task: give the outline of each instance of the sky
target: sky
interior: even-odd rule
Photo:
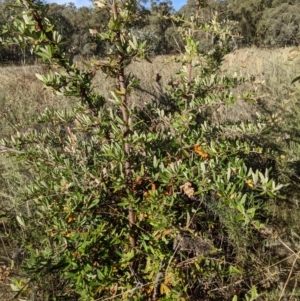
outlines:
[[[66,4],[70,2],[74,2],[77,7],[86,6],[88,7],[92,5],[90,0],[49,0],[45,2],[47,2],[49,3],[53,2],[59,4]],[[183,6],[185,3],[186,5],[187,0],[173,0],[173,7],[177,10]]]

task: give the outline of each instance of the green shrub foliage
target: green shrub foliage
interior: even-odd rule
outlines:
[[[16,217],[23,229],[26,255],[23,265],[31,275],[31,280],[40,285],[45,277],[53,277],[57,284],[55,290],[48,291],[49,300],[224,300],[245,296],[253,282],[260,281],[260,273],[256,273],[256,252],[261,246],[263,223],[265,219],[265,206],[276,198],[282,185],[276,185],[265,166],[251,164],[253,156],[263,162],[269,155],[254,139],[265,127],[264,123],[219,124],[216,117],[219,107],[233,103],[237,97],[231,92],[242,80],[219,75],[219,69],[223,57],[228,51],[231,30],[226,24],[220,25],[215,18],[206,24],[200,24],[201,10],[205,1],[199,1],[194,14],[188,19],[181,18],[180,34],[186,51],[175,59],[183,64],[160,103],[155,102],[137,106],[131,97],[140,82],[135,76],[126,72],[126,68],[136,59],[146,59],[147,45],[134,37],[130,25],[135,22],[136,1],[94,1],[99,11],[106,10],[110,17],[105,31],[89,30],[94,38],[110,46],[105,60],[92,60],[80,66],[73,63],[72,53],[64,52],[64,39],[47,18],[42,4],[33,0],[19,0],[16,4],[22,12],[5,30],[11,35],[4,43],[22,43],[31,47],[31,51],[41,57],[50,70],[47,75],[36,75],[55,92],[80,99],[72,109],[63,111],[46,111],[39,119],[41,130],[18,134],[10,141],[3,141],[7,146],[20,150],[18,154],[34,171],[35,177],[24,193],[24,199],[32,205],[31,216],[24,215]],[[117,82],[109,100],[94,92],[92,78],[100,69]],[[208,53],[200,52],[200,42],[194,39],[199,31],[213,34],[220,39]]]

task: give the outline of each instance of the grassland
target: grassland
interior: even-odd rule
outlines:
[[[223,72],[229,75],[235,75],[255,79],[254,85],[250,88],[256,92],[256,98],[266,105],[274,104],[287,106],[293,97],[298,93],[297,85],[291,85],[291,81],[298,75],[299,71],[298,66],[295,62],[290,60],[293,56],[290,48],[270,49],[247,48],[238,50],[226,56],[222,68]],[[0,103],[2,108],[1,113],[1,135],[5,135],[11,133],[20,122],[25,120],[48,107],[63,108],[69,105],[70,101],[61,96],[54,95],[41,84],[35,76],[35,73],[42,73],[45,71],[42,67],[36,66],[12,66],[0,68],[0,92],[1,90]],[[171,56],[159,56],[152,59],[152,64],[145,61],[136,62],[130,67],[129,72],[133,73],[141,81],[140,88],[134,95],[134,102],[139,104],[159,98],[170,82],[175,79],[174,74],[180,70],[180,65],[172,61]],[[107,98],[111,97],[110,91],[114,89],[114,82],[107,79],[103,73],[99,72],[96,76],[94,80],[95,89],[101,92],[103,96]],[[238,111],[242,114],[247,114],[248,106],[241,106]],[[161,79],[158,84],[154,79],[156,74],[161,74]]]

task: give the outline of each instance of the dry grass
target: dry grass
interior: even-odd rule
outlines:
[[[47,108],[54,107],[64,107],[70,102],[62,97],[54,96],[52,92],[46,90],[42,84],[36,77],[34,73],[43,73],[43,68],[36,66],[26,66],[20,67],[12,66],[10,67],[2,67],[0,70],[0,104],[1,108],[0,113],[0,140],[20,131],[24,128],[29,129],[34,127],[34,118]],[[14,211],[22,205],[18,203],[18,197],[22,189],[27,183],[29,176],[29,172],[25,170],[16,162],[15,158],[2,155],[0,158],[0,227],[1,234],[0,249],[0,272],[6,266],[11,266],[14,251],[18,242],[14,241],[11,227],[7,227],[7,218],[11,223],[15,223]],[[0,301],[9,300],[17,293],[12,291],[11,285],[14,278],[17,282],[22,281],[19,275],[19,267],[12,267],[11,273],[4,273],[0,280]],[[5,263],[1,262],[3,258],[6,259]],[[8,213],[11,209],[11,214]]]
[[[267,102],[287,102],[288,100],[295,91],[295,86],[290,85],[292,80],[299,74],[298,65],[288,59],[292,56],[290,48],[270,49],[247,48],[238,50],[224,57],[224,63],[222,68],[223,72],[229,75],[236,75],[248,78],[255,77],[256,86],[252,87],[259,93],[260,100]],[[34,113],[39,112],[47,107],[62,107],[69,103],[66,99],[57,96],[45,89],[35,76],[35,73],[44,73],[43,67],[35,66],[24,66],[22,67],[4,67],[0,69],[0,90],[1,92],[0,103],[3,109],[1,112],[1,125],[2,131],[8,127],[12,128],[21,121]],[[133,95],[133,102],[142,104],[145,102],[156,100],[160,98],[167,87],[169,81],[174,78],[174,73],[180,71],[180,64],[173,62],[171,56],[159,56],[152,59],[152,64],[145,61],[134,62],[130,67],[128,71],[140,79],[140,88]],[[104,97],[108,98],[112,97],[110,91],[115,90],[115,81],[107,78],[105,74],[99,72],[94,79],[94,86]],[[244,119],[243,114],[248,117],[249,106],[240,103],[238,106],[238,112]],[[155,76],[158,72],[161,76],[161,80],[158,84],[155,80]]]
[[[0,115],[0,126],[1,130],[0,139],[4,136],[9,136],[17,130],[21,129],[25,122],[27,123],[48,107],[65,107],[70,101],[62,97],[55,96],[52,92],[46,89],[40,81],[36,78],[35,74],[44,72],[43,68],[38,66],[24,66],[20,67],[12,66],[10,67],[2,67],[0,70],[0,89],[1,93],[0,98],[0,104],[1,108]]]
[[[134,103],[143,105],[146,101],[147,102],[159,99],[162,95],[165,87],[167,87],[168,83],[171,79],[173,74],[180,71],[180,64],[172,62],[172,56],[159,56],[151,59],[152,63],[145,61],[136,61],[128,68],[127,72],[131,74],[140,79],[140,86],[133,94],[131,99]],[[101,72],[99,72],[94,79],[94,83],[95,89],[108,99],[112,97],[110,91],[115,91],[116,87],[116,82],[113,80],[106,77],[106,75]],[[158,84],[155,79],[156,74],[160,74],[161,79]]]
[[[257,83],[260,87],[259,92],[262,93],[261,97],[264,101],[273,102],[273,101],[280,102],[286,101],[292,96],[295,89],[296,89],[297,85],[292,85],[291,83],[294,78],[299,75],[299,69],[297,64],[292,59],[295,55],[292,48],[266,49],[261,49],[253,47],[253,48],[240,49],[226,56],[224,60],[223,71],[232,75],[235,73],[240,76],[246,77],[254,77]]]
[[[264,108],[268,110],[276,105],[276,107],[287,107],[294,96],[298,95],[298,84],[291,85],[292,80],[299,74],[299,70],[294,61],[288,60],[294,56],[291,48],[269,49],[260,49],[252,48],[240,49],[226,56],[221,70],[227,75],[232,76],[236,75],[242,77],[255,79],[254,83],[239,88],[238,93],[249,90],[253,92],[257,103],[251,105],[239,99],[233,106],[225,106],[219,110],[219,118],[228,119],[232,121],[245,120],[252,120],[256,112],[260,109]],[[141,80],[140,88],[134,92],[132,100],[137,104],[143,105],[145,103],[151,101],[157,101],[162,97],[167,87],[170,80],[174,79],[174,74],[180,71],[180,64],[173,62],[171,56],[159,56],[152,59],[152,64],[145,61],[136,62],[131,65],[128,71]],[[115,82],[111,80],[107,80],[104,74],[98,73],[95,78],[95,87],[99,91],[107,98],[111,97],[110,91],[115,89]],[[161,74],[161,79],[159,83],[155,82],[154,78],[157,73]]]
[[[252,47],[252,48],[239,49],[225,56],[224,61],[224,70],[227,70],[229,72],[238,72],[242,76],[254,75],[261,80],[268,80],[268,82],[273,82],[269,79],[275,80],[280,79],[280,77],[297,73],[297,69],[295,65],[289,60],[292,56],[291,54],[292,48],[264,49]]]

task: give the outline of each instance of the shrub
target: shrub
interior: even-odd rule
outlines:
[[[132,90],[139,85],[138,78],[125,72],[132,60],[145,58],[146,43],[137,41],[127,25],[135,19],[136,1],[95,1],[99,9],[110,9],[110,18],[106,32],[90,31],[95,37],[111,45],[107,60],[91,60],[81,69],[73,63],[71,54],[65,53],[60,48],[63,38],[43,15],[44,6],[31,0],[21,0],[16,3],[23,9],[22,19],[15,16],[12,40],[31,45],[32,51],[41,57],[51,70],[48,75],[37,75],[45,85],[52,88],[55,92],[81,99],[72,109],[61,111],[45,111],[38,120],[44,126],[38,130],[16,135],[12,141],[2,141],[7,145],[21,151],[19,155],[34,172],[35,177],[24,193],[24,198],[32,207],[33,216],[19,215],[17,218],[24,232],[23,242],[27,256],[23,266],[49,300],[181,300],[230,299],[244,296],[248,292],[250,283],[258,283],[261,275],[255,272],[257,251],[261,246],[267,204],[275,200],[282,185],[276,185],[268,170],[257,165],[250,168],[250,154],[263,160],[270,155],[253,138],[265,128],[263,123],[218,124],[213,118],[215,110],[221,106],[234,102],[236,98],[230,91],[242,81],[220,75],[219,68],[223,57],[227,52],[227,42],[230,38],[230,29],[221,27],[216,20],[203,24],[199,20],[200,3],[194,16],[188,20],[182,19],[181,35],[185,45],[185,53],[176,59],[182,63],[182,69],[177,75],[177,80],[165,94],[165,103],[147,103],[143,108],[138,107],[130,99]],[[116,80],[116,86],[108,101],[94,91],[91,80],[99,68]],[[199,42],[194,39],[199,30],[220,36],[220,43],[207,53],[199,52]],[[43,279],[46,275],[57,283],[56,288],[43,291]],[[200,71],[195,75],[193,69],[200,66]]]
[[[261,45],[270,46],[278,45],[282,47],[286,46],[297,45],[299,44],[299,35],[298,31],[299,25],[299,4],[291,5],[287,3],[284,3],[274,8],[271,8],[265,11],[261,19],[258,24],[257,29],[257,34],[259,37]]]

